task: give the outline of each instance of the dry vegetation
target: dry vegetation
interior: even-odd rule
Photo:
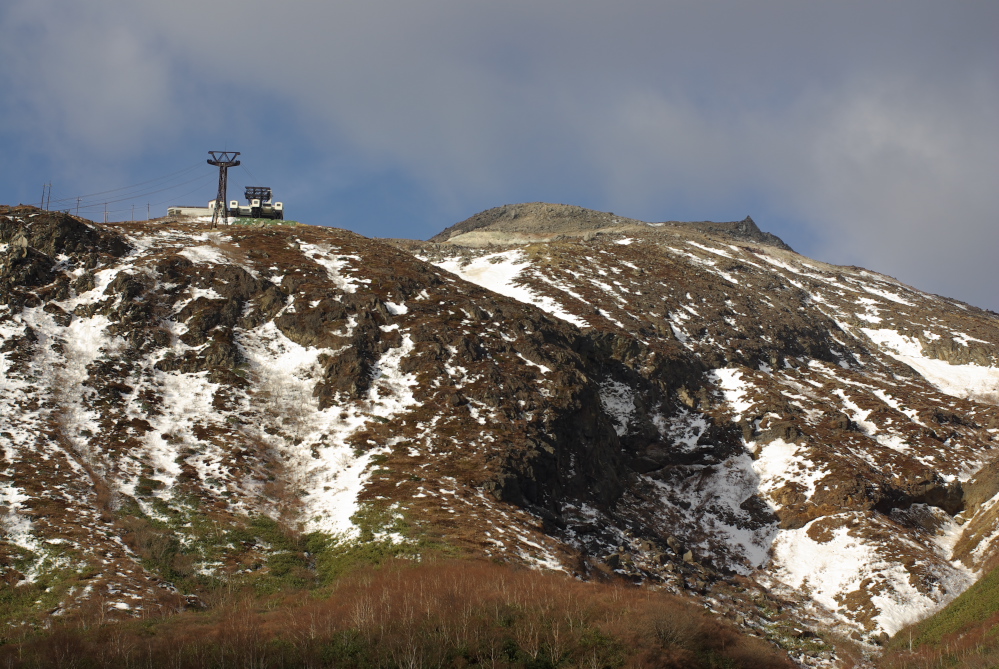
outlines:
[[[877,663],[878,669],[993,669],[999,665],[999,616],[983,622],[981,626],[970,632],[949,638],[938,646],[927,646],[912,650],[894,650],[886,652]]]
[[[207,611],[124,623],[104,623],[84,615],[39,635],[8,639],[0,649],[0,667],[17,667],[401,667],[722,667],[759,669],[794,666],[768,644],[678,598],[628,585],[583,583],[558,574],[513,569],[495,563],[455,561],[416,565],[402,561],[360,571],[337,580],[322,596],[291,590],[265,599],[234,591],[221,591]]]

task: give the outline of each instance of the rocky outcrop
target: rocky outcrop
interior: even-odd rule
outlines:
[[[430,238],[431,243],[448,243],[471,247],[510,244],[521,244],[579,237],[590,239],[595,235],[630,229],[663,226],[688,226],[697,230],[722,235],[736,241],[747,241],[769,245],[788,251],[793,250],[777,236],[760,230],[751,217],[735,222],[684,222],[672,221],[651,224],[606,212],[601,212],[576,206],[538,202],[506,205],[482,212],[450,227]]]
[[[83,258],[85,264],[98,264],[103,256],[118,258],[126,254],[131,248],[122,236],[73,216],[59,212],[42,211],[32,207],[12,207],[0,206],[0,243],[8,243],[12,248],[29,247],[53,258],[62,255]]]
[[[735,222],[712,222],[708,221],[688,223],[669,222],[674,225],[690,225],[702,230],[721,234],[737,241],[748,241],[762,244],[793,252],[793,249],[777,236],[768,232],[761,231],[752,218],[748,215],[745,219]]]

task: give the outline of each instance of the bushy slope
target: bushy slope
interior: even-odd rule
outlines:
[[[276,669],[325,666],[345,667],[626,667],[762,669],[790,668],[795,665],[764,642],[678,598],[622,585],[585,584],[562,575],[522,570],[481,562],[445,562],[423,565],[391,564],[377,570],[364,570],[338,581],[334,589],[308,598],[291,592],[262,601],[235,595],[222,600],[211,611],[140,623],[101,625],[95,620],[77,620],[75,625],[18,639],[16,645],[0,646],[0,662],[7,667],[72,667],[137,666],[154,668],[269,667]]]

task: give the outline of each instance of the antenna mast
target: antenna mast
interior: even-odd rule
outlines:
[[[236,159],[240,152],[220,151],[208,151],[212,157],[207,163],[219,167],[219,179],[218,192],[212,214],[211,228],[215,228],[220,217],[224,224],[228,225],[227,178],[227,168],[240,165],[240,161]]]

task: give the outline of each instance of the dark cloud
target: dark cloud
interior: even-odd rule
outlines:
[[[276,5],[256,0],[145,2],[42,0],[14,0],[0,16],[7,39],[0,47],[0,77],[18,96],[1,107],[11,151],[24,152],[23,141],[63,160],[67,173],[113,174],[107,165],[138,160],[162,144],[198,157],[212,137],[237,139],[281,174],[298,170],[286,189],[318,223],[331,197],[345,214],[332,222],[349,226],[364,219],[364,198],[383,193],[368,209],[393,222],[374,227],[374,234],[413,234],[412,218],[420,218],[424,236],[482,207],[533,199],[569,201],[648,219],[740,217],[751,212],[802,251],[828,261],[862,264],[919,286],[997,309],[999,301],[990,289],[999,277],[989,252],[996,244],[999,86],[996,3],[732,1],[520,2],[480,3],[452,0],[317,3],[293,0]]]

